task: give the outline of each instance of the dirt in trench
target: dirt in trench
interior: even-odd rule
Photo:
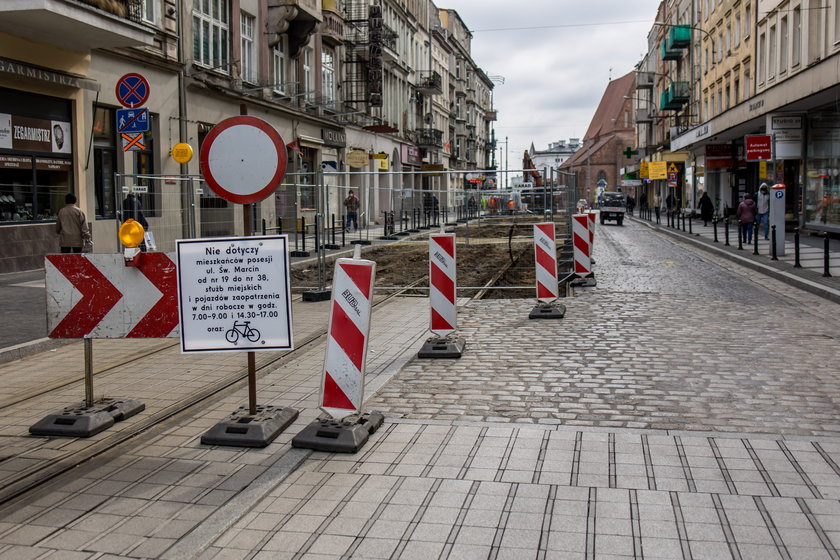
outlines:
[[[518,221],[482,220],[481,225],[476,222],[455,227],[447,227],[446,232],[456,232],[457,283],[459,287],[484,287],[501,273],[494,285],[523,288],[489,290],[484,297],[494,299],[526,298],[535,296],[535,280],[533,238],[533,221]],[[408,240],[363,250],[362,257],[377,262],[375,285],[381,288],[408,287],[413,285],[428,286],[429,253],[428,239],[421,239],[414,241]],[[318,284],[317,268],[292,270],[292,287],[310,287]],[[324,272],[326,285],[331,284],[334,262],[328,262]],[[459,296],[473,296],[478,290],[458,289]],[[561,224],[557,224],[557,238],[562,237]],[[428,292],[418,290],[422,295]]]

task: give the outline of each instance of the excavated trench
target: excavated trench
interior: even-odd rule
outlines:
[[[529,298],[534,296],[535,274],[533,240],[533,224],[536,220],[503,218],[445,228],[447,232],[454,232],[456,236],[457,283],[459,296],[472,297],[488,286],[482,297],[492,299]],[[375,285],[380,290],[407,289],[406,293],[426,294],[427,290],[415,289],[428,286],[429,252],[428,240],[424,238],[363,248],[362,257],[377,262]],[[292,270],[292,286],[296,289],[306,289],[318,285],[318,272],[315,266]],[[331,283],[334,264],[329,260],[324,270],[326,286]],[[556,226],[558,255],[561,251],[564,226],[558,222]]]

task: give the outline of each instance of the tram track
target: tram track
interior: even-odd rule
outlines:
[[[227,391],[247,382],[247,366],[223,377],[165,407],[153,412],[139,415],[101,439],[90,441],[88,446],[69,445],[58,447],[68,452],[49,461],[37,462],[27,469],[3,481],[0,487],[0,504],[4,504],[28,493],[82,464],[98,456],[145,434],[154,428],[194,410],[196,406],[211,403],[216,399],[222,399]],[[304,354],[326,337],[327,329],[326,324],[297,343],[295,349],[258,362],[256,372],[259,378]],[[133,356],[107,364],[94,372],[99,378],[128,369],[142,367],[143,361],[174,349],[180,344],[176,341],[166,341],[155,347],[139,352]],[[60,379],[49,385],[0,402],[0,412],[13,410],[14,406],[20,406],[31,400],[38,399],[84,381],[82,375],[75,374]],[[418,287],[428,284],[428,275],[424,275],[389,293],[377,294],[373,303],[374,309],[383,306],[397,297],[416,295]],[[494,273],[469,300],[476,301],[482,299],[515,263],[527,248],[523,248],[514,258],[498,268]],[[43,438],[43,443],[26,448],[19,454],[0,457],[0,464],[10,459],[23,458],[30,453],[34,455],[57,438]],[[311,399],[314,393],[310,391],[300,396],[294,404],[299,405]],[[392,269],[400,267],[399,262],[387,266]],[[24,437],[28,440],[33,436],[9,436],[13,438]],[[301,298],[301,294],[295,294],[294,300]]]
[[[100,455],[146,433],[153,428],[182,414],[188,413],[199,405],[212,402],[215,397],[222,399],[225,391],[247,382],[248,374],[246,366],[235,373],[224,377],[155,412],[138,414],[123,430],[115,430],[99,440],[91,441],[86,447],[66,446],[73,450],[53,460],[34,464],[14,477],[7,478],[0,487],[0,504],[4,504],[25,494],[47,483],[51,480]],[[257,363],[256,372],[258,378],[299,357],[325,338],[327,330],[326,325],[296,343],[295,349]],[[96,372],[99,376],[141,363],[143,360],[173,349],[179,343],[171,342],[116,364],[112,364]],[[82,377],[75,375],[72,379],[66,378],[45,389],[31,392],[27,395],[5,404],[5,409],[20,405],[30,400],[39,398],[82,381]],[[20,454],[4,456],[0,453],[0,464],[6,461],[24,457],[30,453],[36,453],[50,442],[63,438],[27,436],[6,436],[7,440],[21,437],[42,439],[43,443],[29,447]],[[377,297],[373,303],[374,308],[380,307],[420,283],[422,278],[403,290]],[[297,400],[299,404],[312,395],[306,395]]]

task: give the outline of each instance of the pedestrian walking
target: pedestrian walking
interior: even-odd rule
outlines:
[[[753,227],[756,215],[756,206],[749,193],[744,195],[744,199],[739,205],[736,212],[736,218],[740,221],[742,231],[741,235],[746,244],[752,243]]]
[[[700,211],[701,218],[705,226],[707,226],[708,222],[712,220],[714,213],[714,204],[711,199],[708,195],[708,193],[704,191],[701,197],[699,202],[698,207]]]
[[[661,222],[660,221],[661,215],[661,198],[659,194],[654,194],[654,209],[657,223]]]
[[[77,199],[73,193],[68,193],[65,197],[65,206],[59,210],[57,215],[56,232],[58,234],[61,253],[81,253],[85,242],[90,242],[91,238],[85,215],[76,205]]]
[[[347,198],[344,200],[344,204],[346,211],[345,231],[349,232],[351,223],[353,223],[354,231],[358,231],[358,211],[360,204],[358,197],[354,194],[353,190],[349,190]]]
[[[763,233],[764,239],[769,239],[769,218],[770,196],[768,191],[768,187],[766,183],[762,183],[757,194],[756,201],[756,235],[758,235],[763,223]]]
[[[633,211],[636,205],[635,198],[631,196],[627,196],[627,207],[629,215],[633,216]]]

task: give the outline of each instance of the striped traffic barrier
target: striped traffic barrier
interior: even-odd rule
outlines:
[[[371,301],[375,276],[375,262],[359,258],[360,252],[357,248],[355,257],[337,259],[334,272],[326,354],[320,382],[319,407],[332,419],[316,420],[293,438],[292,446],[326,451],[355,453],[367,441],[368,435],[381,425],[383,417],[377,413],[376,421],[372,422],[369,415],[361,414],[364,397],[364,380],[371,314]],[[348,416],[354,420],[347,421]]]
[[[596,213],[590,210],[588,213],[589,240],[590,252],[590,267],[595,264],[595,259],[591,256],[594,249],[594,235],[596,219]]]
[[[573,249],[574,253],[574,273],[577,278],[572,283],[575,285],[595,285],[594,276],[592,269],[590,255],[591,249],[590,220],[588,214],[577,214],[572,216]]]
[[[536,294],[538,303],[529,315],[529,319],[542,318],[562,318],[565,314],[565,307],[555,303],[559,296],[559,289],[557,275],[557,260],[555,226],[553,222],[533,224],[536,277]]]
[[[457,284],[456,273],[456,239],[454,233],[430,234],[429,239],[430,318],[430,329],[434,336],[428,339],[418,353],[418,358],[461,358],[465,344],[463,339],[455,335],[457,326],[456,289]]]

